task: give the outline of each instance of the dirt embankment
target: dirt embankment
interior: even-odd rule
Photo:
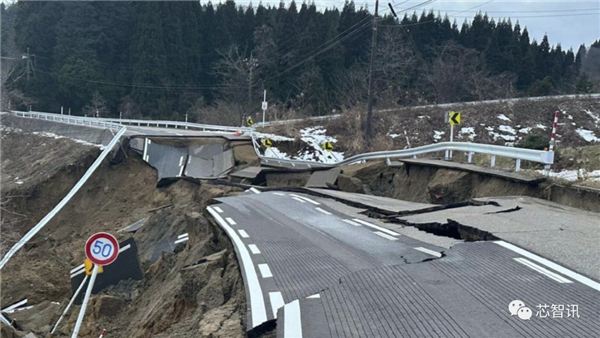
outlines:
[[[85,242],[90,235],[101,230],[115,234],[120,241],[133,236],[138,247],[145,280],[137,282],[125,281],[104,291],[102,295],[93,296],[79,337],[97,337],[103,328],[112,337],[241,337],[245,335],[246,306],[243,283],[231,244],[220,228],[212,223],[205,210],[206,205],[215,197],[239,193],[240,189],[200,184],[182,180],[163,188],[156,188],[156,173],[136,153],[130,152],[122,164],[111,166],[106,160],[84,186],[55,218],[12,258],[2,271],[2,305],[5,306],[26,297],[33,308],[11,315],[25,330],[16,333],[19,338],[29,331],[45,338],[72,294],[69,271],[83,262]],[[17,186],[27,192],[19,203],[13,205],[28,221],[21,223],[21,233],[27,230],[53,208],[75,183],[94,159],[87,150],[73,158],[75,164],[69,165],[65,154],[56,154],[58,158],[44,163],[56,163],[58,168],[50,174],[41,175],[39,180]],[[149,259],[159,239],[189,233],[189,241],[176,247],[173,253],[163,253],[159,260],[151,266]],[[79,309],[76,305],[59,327],[55,336],[70,335]],[[134,234],[121,233],[117,230],[142,219],[147,219],[143,227]],[[3,152],[3,166],[5,159],[17,164],[20,152]],[[47,153],[42,151],[30,160],[35,161]],[[32,172],[43,172],[44,165],[38,165]],[[9,330],[3,326],[2,336],[10,336]]]

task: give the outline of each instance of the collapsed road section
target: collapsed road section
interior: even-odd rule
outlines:
[[[539,256],[502,241],[458,243],[447,249],[409,237],[380,222],[365,219],[343,209],[336,208],[327,198],[280,191],[270,191],[216,199],[221,203],[207,207],[210,213],[233,241],[245,283],[247,302],[247,331],[260,330],[263,323],[276,320],[278,337],[513,337],[576,335],[582,337],[591,337],[600,330],[600,324],[596,319],[600,314],[600,287],[593,281],[562,266],[558,273],[552,263]],[[536,307],[545,304],[560,306],[564,313],[562,320],[540,317],[541,312]],[[511,315],[508,305],[516,299],[526,304],[530,315]]]

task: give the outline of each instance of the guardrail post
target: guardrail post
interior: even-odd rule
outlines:
[[[496,155],[491,155],[491,167],[495,167],[496,157]]]
[[[386,163],[389,167],[391,165],[391,161],[390,158],[386,158]]]
[[[520,171],[521,167],[521,159],[516,159],[516,164],[515,171]]]
[[[468,163],[472,163],[472,160],[473,152],[468,152]]]

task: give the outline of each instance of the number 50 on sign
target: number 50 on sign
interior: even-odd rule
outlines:
[[[101,232],[93,235],[86,241],[85,249],[86,257],[93,263],[100,266],[104,266],[110,264],[116,260],[119,252],[119,244],[115,237],[110,234]]]

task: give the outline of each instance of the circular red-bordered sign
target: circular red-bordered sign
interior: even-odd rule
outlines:
[[[100,266],[108,265],[112,263],[117,259],[119,252],[119,244],[116,238],[112,234],[101,232],[93,235],[86,241],[85,250],[86,257],[93,263]]]

